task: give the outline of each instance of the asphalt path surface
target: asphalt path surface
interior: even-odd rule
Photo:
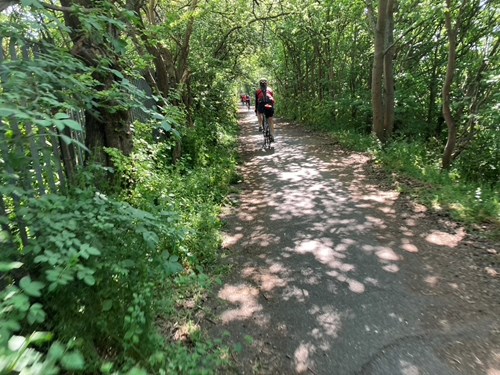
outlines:
[[[375,175],[366,172],[371,162],[367,156],[343,151],[326,137],[305,131],[303,127],[283,122],[277,123],[276,140],[271,150],[261,150],[262,136],[258,131],[254,112],[241,110],[241,136],[242,180],[224,216],[224,247],[232,270],[209,303],[214,315],[209,330],[212,337],[221,337],[234,348],[232,365],[226,372],[242,374],[398,374],[405,375],[500,374],[499,305],[483,304],[468,298],[461,282],[449,278],[442,273],[443,255],[452,256],[466,236],[464,228],[429,219],[424,207],[407,202],[392,188],[380,186]],[[438,262],[432,254],[442,255]]]

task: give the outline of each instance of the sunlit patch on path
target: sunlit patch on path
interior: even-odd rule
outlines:
[[[247,285],[239,285],[235,286],[229,285],[223,288],[219,293],[220,298],[233,304],[235,307],[224,312],[221,316],[222,321],[226,323],[235,320],[244,320],[254,316],[255,313],[262,311],[263,307],[258,302],[259,291],[255,288]]]

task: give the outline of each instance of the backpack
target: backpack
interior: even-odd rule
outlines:
[[[274,100],[273,96],[272,91],[268,91],[266,87],[266,91],[265,92],[261,89],[257,92],[258,102],[260,103],[264,103],[266,106],[269,105],[273,106],[274,104]]]

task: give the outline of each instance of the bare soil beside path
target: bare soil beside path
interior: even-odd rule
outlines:
[[[497,245],[472,236],[462,227],[444,217],[436,216],[396,191],[386,176],[375,167],[368,156],[344,151],[325,136],[306,131],[302,126],[277,121],[275,142],[273,150],[261,151],[262,135],[258,132],[255,114],[243,110],[240,114],[241,133],[242,181],[224,215],[224,251],[232,271],[206,301],[204,327],[212,338],[221,338],[235,349],[228,374],[393,374],[410,375],[439,374],[500,375],[500,297],[499,278],[493,274],[498,262]]]

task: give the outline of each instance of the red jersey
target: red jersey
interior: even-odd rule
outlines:
[[[271,103],[274,107],[275,102],[274,95],[272,89],[269,87],[266,88],[266,92],[264,95],[264,92],[260,89],[256,91],[256,93],[255,97],[256,103],[263,103],[261,102],[267,103]]]

